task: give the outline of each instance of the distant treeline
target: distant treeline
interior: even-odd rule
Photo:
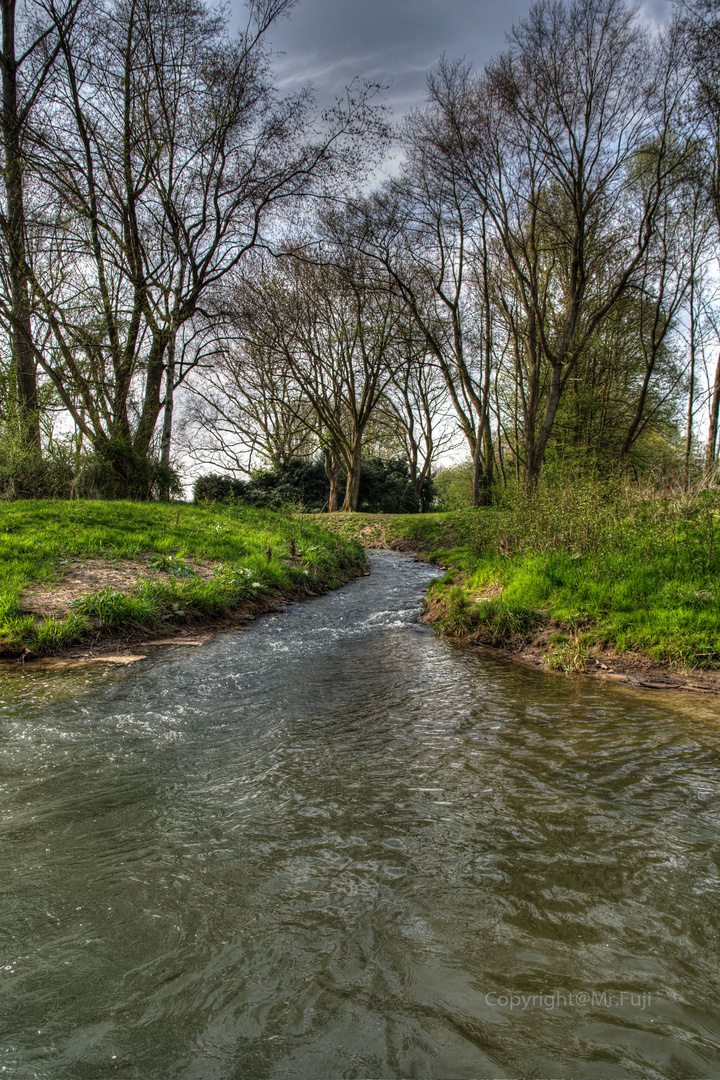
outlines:
[[[198,477],[194,483],[193,492],[195,502],[234,502],[266,507],[298,506],[309,512],[320,512],[328,509],[330,483],[321,460],[308,462],[295,458],[271,470],[257,471],[247,482],[227,475],[209,474]],[[419,498],[413,487],[407,464],[403,459],[384,460],[373,458],[363,460],[361,467],[358,510],[373,513],[417,513],[431,510],[434,500],[434,485],[431,476],[425,480]]]
[[[426,101],[392,128],[372,86],[339,88],[336,107],[319,115],[311,92],[283,93],[273,78],[271,38],[274,21],[293,12],[294,0],[251,0],[239,34],[230,28],[229,11],[198,0],[56,0],[1,4],[3,157],[0,193],[0,498],[53,495],[166,500],[181,490],[182,468],[236,476],[248,501],[298,498],[294,460],[321,461],[330,490],[303,481],[299,488],[328,510],[427,505],[427,479],[461,449],[473,465],[468,500],[484,506],[511,490],[534,491],[548,472],[680,479],[683,488],[718,483],[720,417],[720,0],[675,0],[661,25],[624,0],[538,0],[508,32],[506,50],[481,67],[445,57],[428,76]],[[369,491],[376,460],[405,462],[405,481],[386,469]],[[382,178],[379,167],[392,143],[403,151],[394,176]]]

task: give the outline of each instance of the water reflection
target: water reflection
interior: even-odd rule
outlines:
[[[507,664],[437,639],[413,620],[433,570],[387,553],[377,553],[371,578],[218,639],[202,649],[172,648],[128,670],[24,676],[1,684],[0,740],[2,799],[2,1038],[4,1075],[26,1078],[235,1078],[488,1076],[685,1077],[719,1075],[717,914],[720,732],[714,707],[561,679]]]

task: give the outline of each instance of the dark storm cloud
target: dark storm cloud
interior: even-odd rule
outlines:
[[[463,57],[480,67],[506,46],[505,34],[513,24],[527,14],[529,0],[352,0],[300,0],[290,17],[279,22],[269,34],[273,47],[284,54],[274,64],[279,87],[291,90],[308,81],[315,85],[321,103],[341,94],[355,76],[388,86],[387,101],[396,116],[424,100],[427,73],[435,67],[443,52],[451,58]],[[642,13],[652,22],[661,22],[670,14],[670,0],[646,0]]]

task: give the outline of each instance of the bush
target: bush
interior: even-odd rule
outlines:
[[[385,460],[376,458],[363,461],[362,467],[358,503],[358,511],[374,513],[418,513],[420,509],[420,501],[412,485],[407,463],[402,459]]]
[[[195,503],[208,502],[223,502],[228,503],[236,500],[240,500],[245,496],[248,486],[246,482],[232,477],[215,474],[207,474],[196,479],[193,488],[193,497]]]
[[[308,512],[320,512],[328,507],[330,488],[322,461],[309,462],[296,458],[273,469],[255,472],[247,482],[227,476],[208,475],[199,477],[194,484],[194,498],[196,502],[207,501],[229,502],[240,501],[254,506],[275,507],[298,505]],[[363,461],[357,510],[376,513],[414,513],[431,508],[434,495],[433,481],[430,477],[425,481],[420,500],[412,487],[407,463],[402,459],[386,460],[375,458]],[[345,475],[340,475],[340,490],[345,486]]]
[[[245,496],[247,501],[256,506],[279,506],[291,504],[302,506],[307,512],[318,512],[326,508],[329,498],[329,483],[322,460],[307,462],[297,457],[277,466],[274,470],[261,471],[253,473]]]
[[[182,495],[182,486],[178,473],[171,466],[162,464],[154,455],[139,455],[132,450],[118,445],[109,447],[106,456],[95,453],[82,458],[74,483],[74,493],[78,498],[100,499],[112,501],[120,500],[147,501],[171,495]],[[130,476],[126,478],[121,469],[114,464],[112,454],[117,451],[117,460],[129,464],[131,471]]]
[[[83,498],[113,500],[128,499],[145,501],[167,493],[176,495],[182,492],[179,476],[172,467],[161,464],[155,457],[138,455],[133,451],[127,451],[125,455],[132,468],[130,479],[126,479],[108,456],[92,453],[78,455],[69,442],[55,441],[41,451],[24,445],[16,433],[7,428],[0,431],[0,499],[62,499]]]
[[[436,503],[436,509],[446,511],[462,509],[472,506],[473,500],[473,482],[474,466],[471,460],[439,469],[435,475]]]
[[[42,457],[36,449],[25,446],[15,434],[6,430],[0,436],[0,498],[5,500],[43,498],[71,498],[75,471],[71,455],[63,445],[56,445]]]

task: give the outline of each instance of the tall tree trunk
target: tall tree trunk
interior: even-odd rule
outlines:
[[[160,460],[162,465],[169,469],[172,432],[172,422],[174,403],[176,343],[179,327],[179,309],[184,283],[187,258],[184,253],[181,257],[179,277],[175,292],[168,344],[167,348],[165,397],[161,443],[161,449]],[[169,484],[164,483],[161,490],[161,500],[169,501],[170,493]]]
[[[0,0],[2,15],[2,76],[3,80],[2,125],[5,164],[4,175],[7,214],[4,224],[12,298],[12,361],[16,385],[18,413],[21,436],[26,446],[40,451],[40,436],[36,365],[33,350],[29,291],[26,270],[26,228],[22,176],[21,135],[17,95],[17,62],[15,54],[15,0]]]
[[[166,375],[165,398],[161,439],[161,447],[160,464],[169,468],[172,431],[172,420],[174,404],[175,358],[177,326],[171,332],[168,344],[166,363]],[[169,484],[163,481],[160,493],[161,501],[169,501],[170,495]]]
[[[487,211],[483,211],[482,220],[482,259],[484,306],[484,368],[482,392],[482,409],[479,422],[474,457],[473,492],[473,507],[490,505],[493,473],[493,455],[490,422],[491,364],[492,358],[492,317],[490,295],[486,222]],[[481,476],[481,461],[483,467]]]
[[[472,497],[472,506],[477,508],[480,504],[480,478],[482,467],[482,451],[483,447],[482,438],[482,427],[479,427],[476,437],[473,458],[473,474]],[[483,421],[481,418],[481,426]]]
[[[545,456],[547,445],[559,404],[562,388],[562,370],[560,364],[554,363],[552,369],[548,396],[542,423],[536,438],[532,428],[528,430],[525,442],[526,455],[524,481],[527,490],[532,491],[537,485]]]
[[[325,472],[329,482],[330,488],[328,506],[328,512],[332,513],[337,511],[339,498],[339,461],[335,452],[331,449],[325,448],[323,452]]]
[[[483,411],[477,434],[473,456],[473,507],[486,506],[491,504],[494,466],[494,457],[489,415],[487,405]]]
[[[538,440],[537,423],[541,397],[541,365],[535,317],[532,308],[528,313],[528,323],[524,342],[518,332],[514,330],[515,363],[519,393],[522,409],[522,440],[524,455],[522,466],[522,478],[526,490],[532,490],[536,485],[543,459],[536,462],[538,455],[537,444]],[[521,356],[522,351],[526,349],[527,359],[527,375],[523,375],[523,366]],[[520,469],[519,460],[516,469],[519,479]]]
[[[716,458],[716,452],[718,428],[718,421],[720,410],[720,355],[715,370],[714,385],[710,415],[710,421],[706,455],[705,470],[707,475],[711,474]]]
[[[139,458],[146,458],[149,454],[162,406],[161,393],[166,368],[165,361],[165,353],[168,342],[168,330],[161,329],[153,335],[145,365],[146,381],[141,413],[132,443],[132,448]],[[115,395],[114,410],[116,429],[124,431],[130,429],[128,417],[129,384],[122,388],[122,392]]]
[[[687,417],[687,427],[684,468],[684,480],[683,489],[686,494],[689,487],[690,461],[691,455],[694,400],[695,372],[696,350],[695,334],[696,328],[694,302],[694,274],[690,282],[690,382]]]
[[[484,505],[490,505],[492,496],[492,488],[494,476],[494,452],[489,413],[486,413],[483,435],[483,439],[485,463],[485,490],[486,500]]]
[[[361,446],[359,437],[356,442],[348,469],[345,497],[341,510],[354,512],[357,508],[361,473]]]

